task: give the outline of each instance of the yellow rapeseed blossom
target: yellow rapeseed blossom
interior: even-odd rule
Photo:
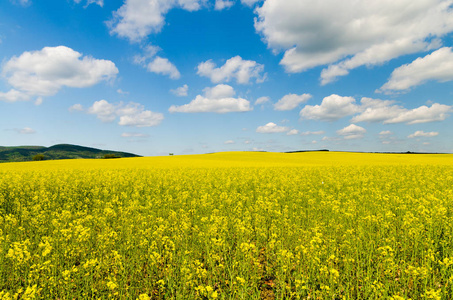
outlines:
[[[294,153],[231,152],[186,156],[131,158],[115,160],[71,160],[0,164],[0,300],[25,299],[287,299],[448,299],[453,295],[453,213],[453,155],[421,155],[323,152]]]

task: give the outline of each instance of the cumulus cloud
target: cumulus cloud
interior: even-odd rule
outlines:
[[[124,91],[121,89],[117,89],[117,93],[121,95],[128,95],[129,93],[130,92]]]
[[[128,138],[135,137],[142,138],[146,138],[150,136],[147,134],[131,132],[125,132],[127,133],[123,133],[122,132],[121,137]]]
[[[288,94],[278,100],[278,102],[274,104],[274,110],[283,111],[295,109],[299,104],[304,103],[313,96],[309,95],[311,94],[304,94],[300,95],[294,94]]]
[[[257,133],[279,133],[286,132],[290,130],[288,127],[280,126],[272,122],[270,122],[263,126],[259,126],[256,130]]]
[[[344,139],[356,139],[363,138],[364,134],[366,133],[366,129],[362,127],[358,126],[354,124],[350,124],[350,125],[342,129],[337,131],[337,134],[344,137]]]
[[[360,114],[352,118],[350,121],[354,123],[359,122],[381,122],[384,124],[401,123],[414,124],[441,121],[445,120],[449,115],[448,113],[453,111],[452,106],[435,103],[430,106],[432,107],[422,106],[412,109],[408,109],[398,105],[394,105],[394,101],[366,98],[362,98],[360,108],[359,106]]]
[[[104,0],[87,0],[85,6],[85,8],[89,6],[91,4],[96,4],[102,7],[103,7],[104,3]],[[74,2],[78,4],[82,2],[82,0],[74,0]]]
[[[325,133],[325,131],[304,131],[306,132],[301,132],[302,137],[303,136],[314,135],[321,135]]]
[[[34,134],[37,132],[34,129],[27,127],[19,129],[15,129],[13,130],[20,134]]]
[[[133,42],[137,42],[141,41],[150,34],[160,32],[165,22],[165,15],[173,8],[180,8],[189,11],[198,11],[206,0],[125,0],[124,4],[119,9],[113,13],[113,18],[107,23],[110,28],[110,34],[117,34],[119,37],[126,38]]]
[[[24,7],[28,7],[27,6],[31,5],[32,1],[30,0],[9,0],[14,4],[19,5]]]
[[[146,67],[147,63],[154,57],[155,57],[158,52],[162,50],[160,47],[149,44],[146,45],[141,47],[141,48],[143,52],[140,54],[135,55],[133,58],[133,62],[136,64]]]
[[[6,93],[0,92],[0,101],[11,102],[22,101],[26,101],[30,99],[30,96],[27,94],[14,89],[12,89]]]
[[[215,10],[221,10],[229,8],[233,6],[235,2],[234,1],[226,0],[216,0],[215,3]]]
[[[264,81],[266,76],[265,73],[263,76],[264,65],[258,64],[257,62],[249,60],[244,60],[239,56],[235,56],[235,57],[228,59],[223,66],[217,68],[215,63],[211,60],[206,61],[199,64],[197,74],[201,76],[208,77],[213,83],[228,82],[236,78],[237,83],[244,84],[248,84],[251,78],[256,78],[256,82],[259,83]]]
[[[393,105],[394,101],[365,98],[362,98],[360,107],[361,113],[350,120],[354,123],[359,122],[381,122],[384,124],[403,123],[412,124],[425,123],[445,120],[449,115],[448,113],[453,111],[452,106],[435,103],[430,106],[432,107],[422,106],[412,109],[408,109],[398,105]]]
[[[250,7],[254,5],[256,3],[262,0],[241,0],[241,3],[246,5]]]
[[[360,106],[361,113],[350,120],[354,123],[359,122],[382,122],[392,118],[394,118],[407,111],[407,110],[402,107],[397,105],[393,105],[394,101],[387,100],[373,99],[365,97],[361,99],[361,108]]]
[[[335,121],[341,118],[354,115],[351,119],[351,123],[366,122],[380,122],[384,124],[402,123],[411,124],[425,123],[445,120],[453,110],[453,106],[451,106],[435,103],[430,106],[422,106],[412,109],[408,109],[394,103],[396,101],[375,99],[363,97],[359,105],[355,103],[355,99],[351,97],[342,97],[334,94],[324,98],[321,104],[313,106],[307,105],[300,111],[300,115],[301,119],[308,119],[326,121]]]
[[[184,85],[175,89],[170,90],[170,92],[179,97],[187,96],[188,94],[188,88],[189,88],[187,84],[184,84]]]
[[[269,102],[270,100],[270,98],[265,96],[263,97],[258,98],[255,102],[255,105],[263,104]]]
[[[136,64],[140,65],[149,71],[154,73],[168,76],[172,79],[179,79],[181,75],[176,66],[167,59],[156,55],[161,49],[159,47],[151,45],[147,45],[143,47],[142,46],[143,54],[134,56],[133,61]]]
[[[261,7],[256,8],[257,18],[255,22],[255,28],[261,35],[270,48],[277,52],[283,50],[285,53],[280,63],[284,66],[287,72],[296,73],[321,65],[330,65],[322,73],[322,85],[332,81],[338,76],[344,76],[352,69],[365,65],[376,65],[406,54],[415,53],[437,48],[441,46],[440,38],[453,30],[453,12],[450,0],[427,0],[415,2],[411,0],[392,1],[388,0],[371,2],[366,0],[350,1],[344,1],[328,0],[324,1],[306,0],[266,0]]]
[[[82,105],[80,104],[75,104],[71,106],[68,110],[71,112],[80,112],[84,111],[84,109]]]
[[[104,122],[111,122],[115,120],[117,116],[116,114],[117,106],[108,102],[109,101],[103,100],[99,100],[101,101],[95,101],[91,107],[86,111],[90,114],[93,114],[97,116],[97,118]],[[74,109],[74,106],[79,104],[76,104],[72,106]]]
[[[452,47],[443,47],[422,58],[418,58],[411,63],[401,66],[393,71],[388,82],[383,85],[380,90],[385,92],[394,91],[404,91],[430,80],[435,80],[440,82],[444,82],[453,80],[453,54]]]
[[[61,88],[66,87],[84,88],[92,86],[102,81],[112,80],[118,74],[118,70],[113,62],[108,60],[96,59],[89,56],[82,56],[82,54],[70,48],[63,46],[56,47],[46,47],[41,50],[29,52],[25,52],[17,57],[15,56],[5,63],[2,70],[2,75],[13,88],[10,92],[0,94],[0,99],[4,98],[10,101],[24,100],[33,96],[51,96],[56,94]]]
[[[235,93],[234,89],[230,86],[225,84],[219,84],[214,87],[210,88],[204,88],[205,96],[209,98],[216,99],[227,98],[232,97],[236,94]]]
[[[344,117],[352,115],[360,111],[360,107],[355,104],[355,99],[352,97],[344,97],[334,94],[325,97],[320,105],[310,106],[312,105],[306,105],[300,112],[300,116],[302,119],[306,119],[328,121],[335,121]]]
[[[220,84],[214,87],[204,89],[204,95],[197,95],[196,98],[187,104],[179,106],[173,105],[169,108],[169,112],[174,113],[174,112],[189,113],[209,112],[222,113],[251,111],[250,102],[242,98],[234,98],[235,92],[231,86],[223,84]]]
[[[417,131],[412,134],[409,135],[408,138],[423,137],[433,137],[438,135],[440,133],[436,132],[427,132],[421,131]]]
[[[136,103],[132,102],[122,107],[117,110],[117,113],[119,117],[119,121],[118,124],[124,126],[146,127],[150,127],[159,125],[164,118],[163,114],[154,112],[147,110],[145,110],[143,105]]]
[[[384,121],[384,124],[400,123],[415,124],[432,122],[445,120],[449,116],[448,113],[453,111],[452,106],[445,105],[434,103],[431,107],[423,106],[413,109],[402,112],[397,116],[388,119]]]
[[[232,140],[228,140],[223,143],[225,144],[234,144],[236,143]]]
[[[38,97],[38,99],[37,97],[34,103],[37,107],[38,106],[42,104],[43,102],[43,98],[42,97]]]
[[[388,131],[382,131],[378,134],[381,136],[387,136],[393,134],[391,131],[387,130]]]
[[[88,108],[87,113],[95,115],[99,119],[104,122],[111,122],[119,118],[118,124],[122,126],[149,127],[159,125],[164,118],[163,114],[145,110],[144,106],[138,103],[131,102],[126,105],[122,103],[116,104],[112,104],[105,100],[94,101],[92,106]]]
[[[176,66],[171,63],[168,59],[157,56],[155,59],[150,62],[147,66],[148,71],[155,73],[164,75],[168,75],[171,79],[179,79],[180,77],[180,73],[176,67]]]
[[[291,129],[293,130],[289,130],[287,133],[287,135],[295,135],[299,134],[299,131],[296,129]]]

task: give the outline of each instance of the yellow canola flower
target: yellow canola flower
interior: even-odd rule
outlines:
[[[115,282],[111,281],[110,280],[107,284],[107,287],[111,290],[115,290],[118,286]]]
[[[453,259],[452,231],[453,217],[453,155],[415,155],[318,152],[306,153],[242,153],[238,152],[188,156],[150,157],[113,160],[71,160],[0,164],[0,285],[0,299],[69,299],[88,298],[161,299],[168,298],[191,299],[385,299],[446,299],[451,291]]]
[[[142,295],[141,293],[137,299],[138,300],[149,300],[151,299],[148,294],[144,293]]]

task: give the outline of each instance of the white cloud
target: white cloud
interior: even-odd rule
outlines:
[[[293,130],[289,130],[287,133],[287,135],[295,135],[299,134],[299,131],[296,129],[291,129]]]
[[[453,52],[451,47],[444,47],[422,58],[418,58],[411,63],[401,66],[393,71],[388,82],[381,87],[380,91],[388,92],[389,91],[404,91],[430,80],[435,80],[440,82],[444,82],[453,80]]]
[[[378,134],[381,136],[387,136],[393,134],[391,131],[387,130],[388,131],[382,131]]]
[[[111,122],[119,117],[119,121],[118,124],[122,126],[149,127],[159,125],[164,118],[163,114],[145,110],[144,106],[138,103],[131,102],[126,105],[122,103],[116,104],[112,104],[105,100],[101,100],[93,103],[93,105],[86,111],[90,114],[95,114],[97,118],[104,122]]]
[[[409,135],[408,138],[423,137],[433,137],[438,135],[440,133],[436,132],[427,132],[421,131],[417,131],[412,134]]]
[[[141,48],[143,52],[142,54],[135,55],[133,58],[133,62],[136,64],[146,67],[148,61],[155,57],[158,52],[162,50],[160,47],[149,44],[146,45],[141,47]]]
[[[394,105],[394,101],[374,99],[364,97],[361,101],[361,106],[358,107],[360,113],[352,118],[351,122],[355,123],[360,122],[381,122],[385,124],[396,123],[404,123],[411,124],[424,123],[444,120],[449,116],[448,113],[452,111],[452,106],[450,106],[434,103],[431,107],[423,106],[410,110],[398,105]]]
[[[215,99],[219,99],[232,97],[236,94],[235,93],[234,89],[230,86],[225,84],[220,84],[210,88],[205,88],[203,91],[205,92],[205,96],[208,98]]]
[[[324,98],[321,105],[310,106],[310,105],[305,106],[300,112],[301,119],[309,119],[325,121],[334,121],[346,116],[355,115],[351,120],[352,123],[363,122],[381,122],[385,124],[401,123],[414,124],[441,121],[445,120],[453,110],[453,106],[451,106],[435,103],[430,106],[432,107],[422,106],[413,109],[409,109],[394,104],[395,102],[391,100],[382,100],[362,97],[360,105],[355,104],[355,99],[351,97],[342,97],[334,94]]]
[[[32,1],[30,0],[10,0],[13,4],[20,5],[24,7],[26,7],[30,5],[31,5]]]
[[[371,2],[367,0],[348,1],[326,0],[322,1],[310,0],[266,0],[261,7],[255,8],[259,18],[255,21],[255,29],[261,33],[268,46],[275,51],[286,51],[280,63],[284,66],[287,72],[301,72],[320,65],[331,65],[322,74],[322,84],[333,81],[336,77],[348,74],[349,70],[365,65],[376,65],[406,54],[421,52],[440,47],[440,38],[453,30],[453,12],[451,8],[452,0],[427,0],[419,1],[405,0],[393,1],[387,0]]]
[[[105,100],[98,100],[100,101],[95,101],[91,107],[86,111],[90,114],[93,114],[97,116],[97,118],[104,122],[111,122],[115,120],[117,116],[116,113],[117,109],[116,105],[112,104]]]
[[[215,10],[221,10],[232,7],[233,6],[235,2],[234,1],[226,0],[216,0],[215,3]]]
[[[288,127],[280,126],[272,122],[270,122],[263,126],[259,126],[256,130],[257,133],[279,133],[286,132],[290,130]]]
[[[325,131],[307,131],[299,133],[303,136],[314,135],[321,135],[325,133]]]
[[[203,0],[125,0],[124,4],[119,9],[113,13],[113,19],[107,22],[111,34],[116,34],[120,37],[126,38],[133,42],[138,42],[142,40],[150,34],[160,32],[165,22],[165,15],[173,8],[181,8],[188,11],[194,11],[199,10],[205,1]]]
[[[37,97],[34,104],[37,106],[41,105],[43,102],[43,98],[42,97],[38,97],[38,99]]]
[[[256,3],[262,0],[241,0],[241,3],[246,5],[250,7],[254,5]]]
[[[128,95],[129,93],[130,92],[124,91],[121,89],[117,89],[117,93],[123,95]]]
[[[170,92],[177,96],[181,97],[189,95],[188,94],[188,88],[189,88],[187,84],[184,84],[184,85],[175,89],[170,90]]]
[[[221,67],[217,68],[215,63],[211,60],[206,61],[199,64],[197,74],[201,76],[208,77],[213,83],[228,82],[232,80],[232,79],[236,79],[237,83],[244,84],[248,84],[251,78],[256,78],[256,82],[259,83],[264,81],[266,76],[265,73],[263,76],[264,65],[258,64],[257,62],[249,60],[243,60],[240,56],[236,56],[227,60],[225,64]]]
[[[133,114],[125,115],[120,116],[120,120],[118,124],[124,126],[147,127],[156,126],[160,124],[163,119],[164,119],[163,114],[159,113],[155,113],[149,110],[145,111],[141,109],[142,111],[138,110],[134,113]]]
[[[397,105],[393,105],[394,101],[387,100],[373,99],[365,97],[361,99],[361,108],[360,106],[361,113],[350,120],[354,123],[359,122],[381,122],[398,116],[403,113],[407,110]]]
[[[34,129],[27,127],[20,129],[14,129],[17,133],[22,134],[34,134],[37,132]]]
[[[144,106],[138,103],[131,102],[124,106],[119,107],[116,112],[120,119],[118,124],[124,126],[147,127],[155,126],[159,125],[164,118],[163,114],[154,112],[147,110],[145,110]]]
[[[153,72],[158,74],[167,75],[172,79],[178,79],[180,78],[180,74],[178,70],[175,65],[172,64],[168,59],[157,56],[154,60],[150,62],[147,66],[148,71]]]
[[[26,101],[30,99],[30,96],[27,94],[14,89],[12,89],[6,93],[0,92],[0,101],[12,102],[21,101]]]
[[[96,4],[102,7],[103,7],[104,3],[104,0],[87,0],[86,3],[85,8],[89,6],[91,4]],[[75,0],[73,1],[78,4],[83,1],[81,0]]]
[[[304,103],[309,100],[312,96],[309,94],[295,95],[297,94],[288,94],[278,100],[278,102],[274,104],[274,110],[283,111],[295,109],[299,104]]]
[[[234,144],[236,143],[232,140],[228,140],[223,143],[225,144]]]
[[[269,102],[270,100],[270,98],[265,96],[263,97],[258,98],[255,102],[255,105],[263,104]]]
[[[431,50],[432,49],[442,46],[439,40],[435,40],[429,43],[425,42],[414,42],[408,39],[402,39],[394,43],[378,45],[372,47],[360,53],[349,59],[339,62],[338,64],[332,65],[325,69],[321,73],[321,85],[324,85],[334,81],[340,76],[344,76],[349,74],[349,70],[365,65],[369,66],[383,63],[391,59],[405,54]]]
[[[230,85],[220,84],[212,88],[204,88],[204,96],[198,94],[196,98],[189,103],[181,106],[172,105],[169,109],[170,113],[178,112],[187,113],[212,112],[218,113],[241,112],[251,111],[250,102],[242,98],[233,98],[235,91]]]
[[[324,98],[321,105],[317,105],[313,106],[307,105],[300,111],[300,117],[303,119],[307,119],[327,121],[333,121],[337,120],[346,116],[352,115],[360,111],[360,109],[355,103],[355,99],[351,97],[344,97],[334,94]]]
[[[364,134],[366,133],[366,129],[362,127],[358,126],[354,124],[350,124],[350,125],[342,129],[337,131],[337,134],[345,137],[343,138],[346,139],[356,139],[363,138]]]
[[[146,138],[150,136],[147,134],[131,132],[125,132],[127,133],[123,133],[122,132],[121,137],[128,138],[133,137]]]
[[[143,47],[142,46],[143,54],[134,56],[133,61],[136,64],[140,65],[149,71],[154,73],[168,76],[172,79],[180,79],[180,73],[175,65],[166,58],[159,57],[155,55],[161,50],[159,47],[151,45],[147,45]]]
[[[18,57],[14,57],[7,61],[2,70],[2,75],[14,89],[8,92],[10,99],[14,99],[11,93],[18,95],[14,90],[19,91],[23,96],[16,96],[23,99],[25,94],[29,96],[50,96],[55,94],[63,87],[70,87],[83,88],[92,86],[104,80],[109,80],[113,78],[117,75],[118,71],[114,63],[108,60],[95,59],[89,56],[82,56],[82,54],[64,46],[46,47],[41,50],[29,52],[25,52]]]
[[[448,113],[453,111],[452,106],[442,105],[443,104],[434,103],[431,107],[423,106],[413,109],[402,112],[397,116],[386,120],[382,123],[386,124],[399,123],[415,124],[432,122],[445,120],[449,116]]]
[[[84,109],[82,105],[80,104],[75,104],[71,106],[68,110],[72,112],[80,112],[84,111]]]

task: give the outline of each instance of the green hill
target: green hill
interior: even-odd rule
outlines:
[[[8,162],[31,161],[35,155],[43,155],[44,160],[71,159],[77,159],[88,158],[92,159],[97,158],[102,158],[106,155],[111,158],[130,157],[137,157],[139,156],[131,153],[105,150],[95,148],[66,144],[60,144],[49,147],[37,146],[0,147],[0,162]]]

